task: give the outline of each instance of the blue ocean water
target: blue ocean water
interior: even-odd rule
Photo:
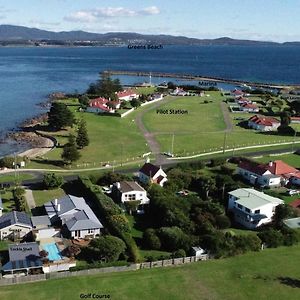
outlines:
[[[83,91],[87,88],[89,83],[97,80],[99,72],[107,69],[170,72],[229,78],[263,82],[286,83],[300,84],[300,48],[293,46],[253,46],[249,47],[239,46],[167,46],[160,50],[145,50],[127,49],[127,47],[111,48],[17,48],[0,48],[0,135],[17,126],[20,122],[41,112],[41,108],[37,104],[46,99],[48,94],[58,91],[70,92]],[[0,156],[16,150],[22,146],[1,143],[0,148]],[[128,79],[122,75],[121,79],[123,84],[142,81],[141,77]],[[166,80],[153,78],[153,82]]]

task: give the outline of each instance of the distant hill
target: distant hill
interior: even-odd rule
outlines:
[[[145,43],[153,43],[167,45],[291,45],[300,45],[300,42],[283,43],[283,44],[272,42],[261,41],[243,40],[232,39],[227,37],[223,37],[215,39],[205,39],[189,38],[184,36],[160,35],[149,35],[127,32],[112,32],[103,34],[81,31],[57,32],[42,30],[35,28],[30,28],[22,26],[6,25],[0,25],[0,40],[3,45],[8,44],[14,44],[23,43],[25,44],[35,42],[43,42],[47,44],[50,44],[55,42],[59,44],[82,42],[92,42],[98,44],[122,45],[132,43],[138,44]]]

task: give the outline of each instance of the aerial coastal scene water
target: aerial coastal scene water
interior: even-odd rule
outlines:
[[[275,46],[254,46],[248,47],[236,46],[166,46],[161,50],[130,50],[126,47],[68,48],[0,48],[0,69],[1,107],[0,130],[2,136],[9,130],[16,128],[22,122],[44,111],[37,104],[47,100],[48,95],[54,92],[64,92],[69,93],[85,91],[90,83],[96,81],[99,73],[105,70],[128,70],[150,72],[160,72],[199,75],[266,83],[299,84],[299,73],[300,55],[298,47],[288,46],[283,47]],[[0,145],[0,155],[4,155],[17,150],[27,145],[5,144]],[[150,80],[147,78],[119,76],[122,84],[128,85]],[[153,78],[152,82],[157,84],[166,80],[166,78]],[[173,82],[181,83],[177,78]]]

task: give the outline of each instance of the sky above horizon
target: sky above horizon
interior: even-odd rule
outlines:
[[[199,0],[191,0],[187,1],[179,0],[152,1],[146,0],[142,1],[138,0],[19,0],[8,1],[0,0],[0,24],[19,25],[54,31],[60,31],[81,30],[101,33],[118,31],[125,32],[135,32],[149,34],[162,34],[181,35],[199,38],[215,38],[227,36],[232,38],[273,41],[300,41],[300,0],[211,0],[207,1]]]

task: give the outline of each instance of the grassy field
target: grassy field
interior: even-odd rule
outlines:
[[[3,213],[6,213],[11,211],[14,210],[15,206],[15,202],[13,198],[13,194],[11,189],[8,189],[1,191],[0,196],[2,200],[3,208]]]
[[[0,287],[0,299],[26,299],[53,299],[57,300],[64,299],[80,299],[80,294],[94,293],[99,294],[109,294],[111,299],[173,299],[188,299],[241,300],[254,299],[267,300],[271,299],[276,300],[287,299],[291,300],[300,298],[300,270],[298,262],[300,258],[300,246],[284,247],[276,249],[267,249],[259,253],[251,253],[233,258],[196,263],[183,266],[136,271],[123,273],[103,274],[94,276],[76,277],[22,285],[5,287]]]
[[[138,159],[143,153],[148,152],[148,148],[144,139],[133,120],[136,112],[133,112],[130,116],[123,118],[108,116],[101,116],[91,113],[77,112],[78,107],[74,106],[70,108],[74,113],[77,119],[85,119],[87,123],[87,126],[90,143],[88,147],[81,151],[82,156],[79,160],[73,167],[79,166],[79,168],[86,167],[99,167],[108,162],[125,162],[128,160]],[[27,165],[27,168],[49,168],[49,164],[53,168],[60,168],[55,164],[61,159],[62,147],[58,147],[44,155],[43,159],[47,160],[46,162],[41,160],[34,160]],[[48,133],[55,137],[60,145],[62,146],[67,142],[68,134],[74,130],[70,129],[52,133]],[[72,104],[75,105],[78,103],[75,99]]]
[[[48,190],[33,190],[33,195],[37,206],[41,206],[45,203],[56,198],[59,198],[65,195],[65,193],[63,189],[59,188],[58,189]]]
[[[190,112],[186,115],[157,114],[156,108],[146,113],[143,119],[144,123],[148,130],[155,134],[156,138],[161,146],[162,152],[171,150],[172,138],[174,132],[174,153],[178,155],[189,155],[201,152],[208,152],[222,149],[225,141],[225,148],[233,148],[282,142],[294,141],[294,137],[286,137],[278,136],[273,133],[260,133],[254,130],[246,129],[237,125],[241,121],[236,119],[237,117],[247,119],[253,114],[230,113],[230,119],[233,125],[233,129],[225,135],[224,131],[225,127],[223,114],[220,105],[223,98],[219,92],[209,92],[210,97],[201,98],[197,97],[179,97],[167,105],[160,106],[160,109],[185,109]],[[213,101],[208,103],[204,104],[204,100]]]
[[[1,175],[0,178],[0,183],[11,182],[15,182],[16,179],[14,174],[9,174],[5,175]],[[34,176],[30,174],[21,174],[19,173],[17,177],[17,181],[29,180],[34,178]]]

